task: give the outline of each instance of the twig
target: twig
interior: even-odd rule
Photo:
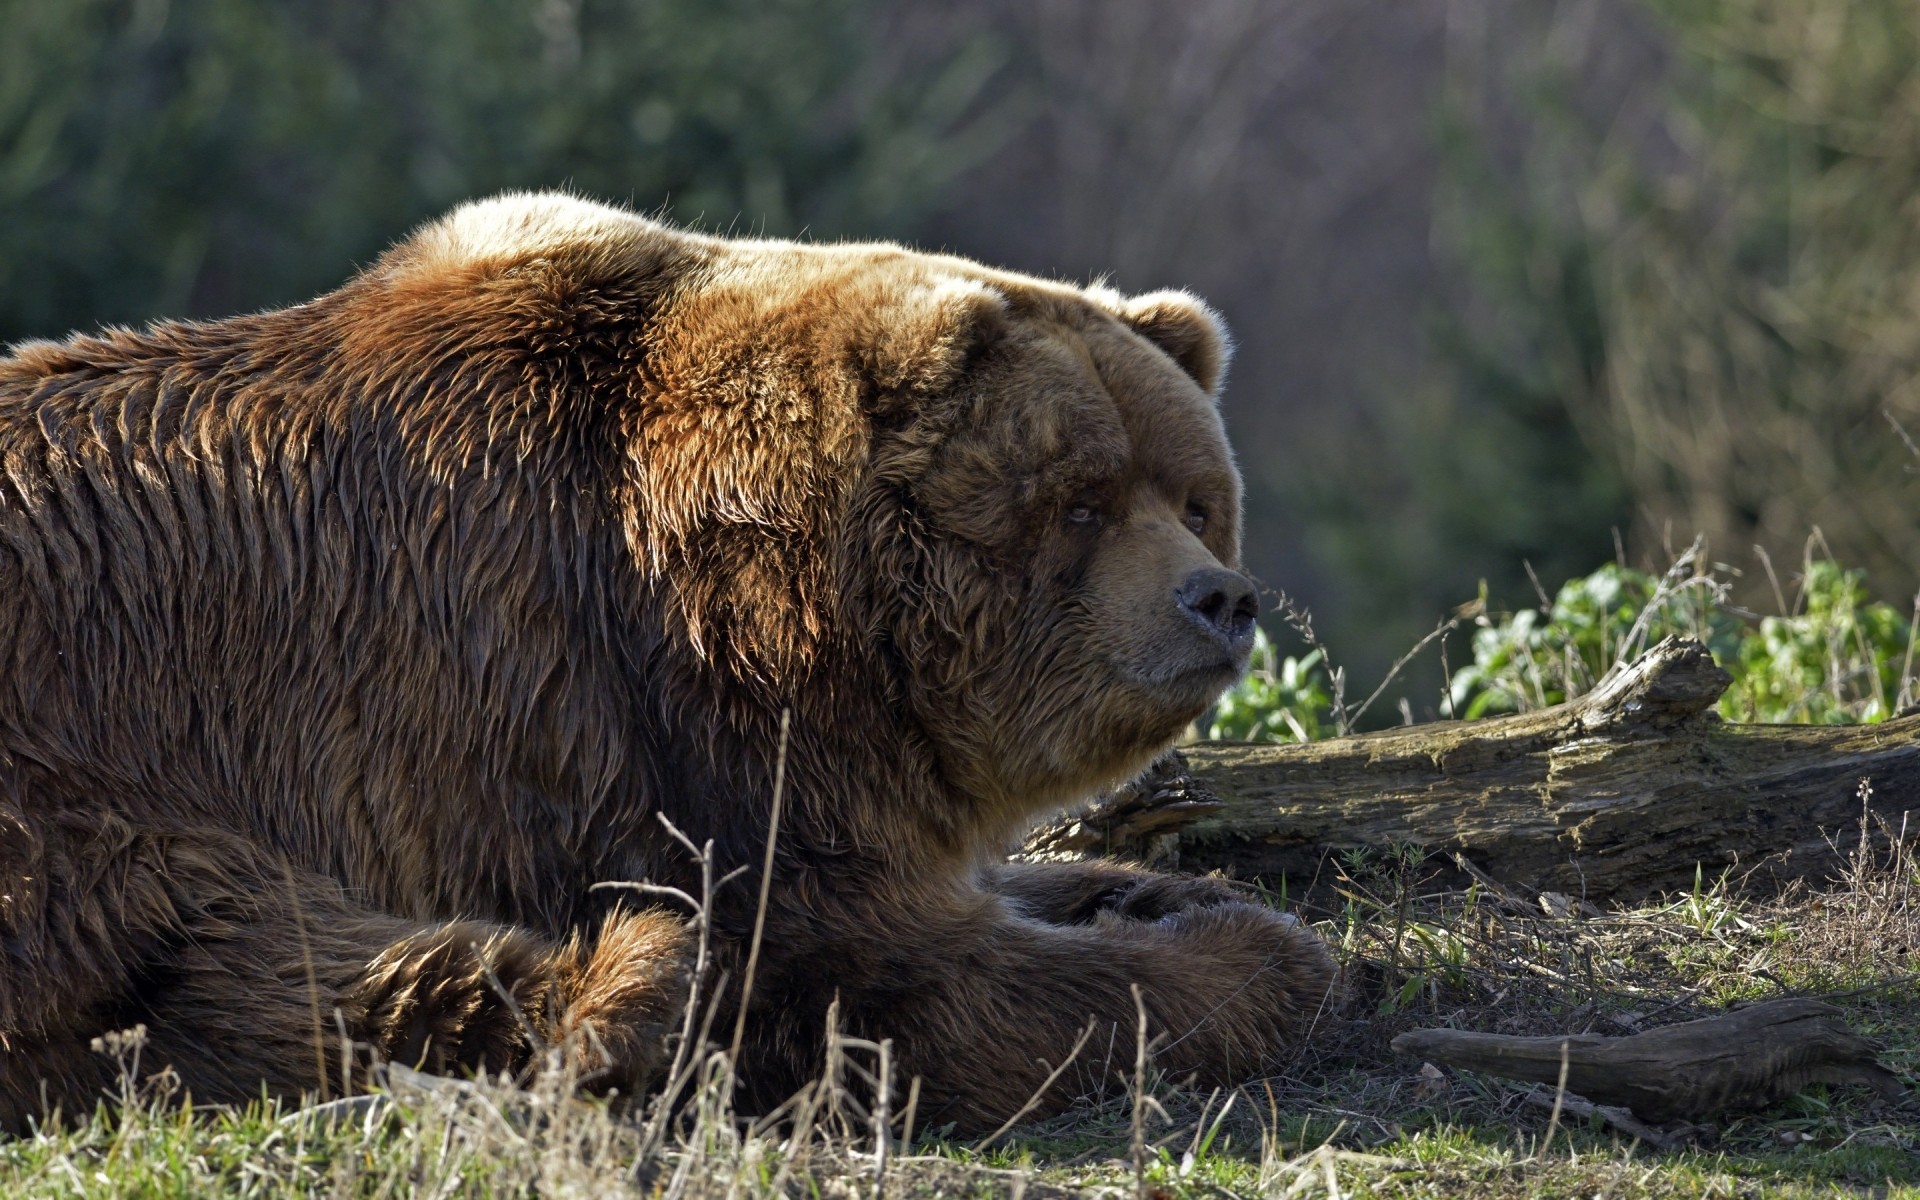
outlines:
[[[1060,1076],[1077,1057],[1097,1027],[1097,1019],[1090,1019],[1061,1063],[1055,1067],[1022,1107],[993,1132],[973,1145],[972,1153],[980,1153],[1017,1124],[1025,1115],[1038,1105]],[[917,1090],[918,1076],[914,1082]]]
[[[641,882],[611,881],[593,884],[591,889],[631,889],[643,895],[662,895],[682,901],[691,909],[698,932],[695,962],[684,1007],[679,1042],[665,1074],[667,1085],[657,1097],[644,1144],[656,1146],[674,1109],[681,1088],[692,1079],[692,1071],[683,1071],[698,1046],[704,1046],[705,1033],[713,1016],[710,1006],[696,1040],[695,1023],[700,1019],[702,990],[711,962],[711,915],[715,891],[749,869],[744,865],[715,880],[712,838],[698,846],[662,812],[655,815],[667,832],[692,854],[701,867],[702,895],[698,901],[681,889]]]
[[[1823,1001],[1858,998],[1903,987],[1912,984],[1920,983],[1920,973],[1912,973],[1843,991],[1833,992],[1805,993],[1806,997]]]
[[[1540,602],[1540,610],[1543,615],[1551,617],[1552,603],[1529,559],[1523,559],[1523,566],[1536,595]]]
[[[1458,851],[1454,851],[1451,857],[1456,866],[1490,893],[1500,903],[1531,912],[1531,907],[1524,902],[1509,889],[1479,868]]]
[[[1522,1100],[1533,1107],[1558,1109],[1575,1118],[1590,1120],[1597,1117],[1610,1127],[1659,1149],[1669,1149],[1692,1142],[1697,1126],[1682,1123],[1674,1131],[1665,1131],[1640,1120],[1627,1107],[1596,1104],[1576,1094],[1568,1093],[1551,1094],[1537,1087],[1522,1094]]]
[[[329,1099],[329,1073],[324,1044],[324,1028],[321,1016],[318,982],[307,929],[291,862],[283,857],[281,862],[297,936],[299,940],[307,986],[320,1102],[325,1104]]]
[[[1890,409],[1882,408],[1883,415],[1894,430],[1899,438],[1916,460],[1920,460],[1920,447],[1909,434]],[[1920,472],[1920,466],[1909,464],[1904,469],[1909,473]]]
[[[783,707],[782,712],[767,844],[765,851],[755,921],[728,1061],[737,1078],[739,1059],[752,989],[763,937],[778,836],[788,749],[791,709]]]
[[[1650,624],[1665,600],[1689,586],[1706,586],[1711,592],[1725,591],[1711,577],[1697,574],[1697,564],[1706,547],[1705,536],[1699,536],[1673,563],[1657,584],[1654,591],[1619,644],[1614,666],[1616,671],[1625,668],[1631,659],[1637,657]]]
[[[1131,1117],[1130,1144],[1135,1183],[1136,1200],[1146,1200],[1147,1193],[1145,1179],[1146,1146],[1144,1132],[1145,1096],[1145,1078],[1147,1055],[1147,1014],[1141,987],[1137,983],[1130,986],[1137,1013],[1137,1033],[1132,1112]]]
[[[333,1009],[333,1016],[340,1039],[341,1047],[341,1088],[343,1096],[352,1095],[352,1067],[353,1045],[342,1010],[336,1005]]]
[[[1536,1157],[1543,1156],[1551,1144],[1558,1127],[1564,1103],[1567,1097],[1567,1082],[1570,1063],[1568,1042],[1562,1041],[1560,1047],[1560,1058],[1559,1077],[1554,1098],[1548,1129]]]
[[[1895,713],[1903,712],[1914,702],[1913,677],[1916,637],[1920,635],[1920,593],[1916,593],[1913,606],[1913,614],[1910,620],[1906,650],[1902,668],[1900,690],[1895,700]]]
[[[1350,731],[1351,723],[1345,704],[1345,668],[1335,666],[1331,654],[1314,631],[1310,610],[1298,604],[1284,592],[1278,592],[1276,608],[1288,625],[1296,631],[1309,648],[1320,651],[1322,663],[1326,666],[1332,691],[1331,708],[1338,734],[1344,736]]]
[[[1409,650],[1397,659],[1375,689],[1366,699],[1347,719],[1347,725],[1356,724],[1389,685],[1401,670],[1429,644],[1458,627],[1459,619],[1454,616],[1440,623]]]
[[[903,1126],[901,1145],[903,1150],[911,1148],[921,1084],[921,1077],[915,1074],[910,1080],[907,1101],[903,1115]]]
[[[879,1200],[885,1192],[885,1174],[891,1140],[890,1113],[892,1060],[892,1040],[883,1038],[877,1045],[878,1077],[876,1084],[876,1102],[871,1124],[875,1141],[874,1160],[874,1196]]]
[[[1775,596],[1778,613],[1783,617],[1790,615],[1784,593],[1770,555],[1764,546],[1756,543],[1753,547],[1755,555],[1759,559],[1768,578],[1772,590]]]
[[[547,1042],[540,1030],[526,1014],[519,1002],[505,986],[491,963],[486,960],[480,943],[472,941],[471,946],[480,960],[479,964],[487,984],[502,1000],[510,1014],[515,1017],[527,1039],[531,1061],[538,1061],[538,1057],[547,1049]]]

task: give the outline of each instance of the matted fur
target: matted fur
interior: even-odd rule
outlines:
[[[753,1100],[771,1102],[815,1072],[829,1002],[850,1032],[892,1038],[930,1121],[990,1126],[1023,1104],[1091,1019],[1108,1029],[1040,1111],[1110,1079],[1110,1046],[1130,1060],[1135,984],[1143,988],[1164,1067],[1229,1084],[1267,1068],[1323,1002],[1332,968],[1314,938],[1220,885],[1119,868],[996,866],[1000,851],[1033,815],[1138,771],[1234,674],[1172,600],[1187,573],[1236,562],[1239,485],[1211,397],[1227,355],[1217,317],[1181,292],[1127,300],[883,245],[816,245],[707,238],[563,196],[511,196],[466,207],[416,234],[336,292],[285,311],[20,345],[0,369],[0,1123],[17,1129],[49,1105],[90,1106],[109,1069],[88,1043],[101,1032],[146,1023],[146,1065],[171,1064],[202,1102],[337,1088],[343,1026],[361,1066],[379,1056],[439,1069],[522,1067],[533,1040],[565,1042],[597,1081],[631,1091],[649,1080],[687,984],[683,915],[621,908],[608,879],[691,886],[693,867],[657,816],[750,871],[717,899],[717,959],[736,1001],[768,823],[780,714],[792,711],[787,800],[743,1068]]]

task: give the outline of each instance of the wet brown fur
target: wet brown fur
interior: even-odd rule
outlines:
[[[381,1057],[439,1070],[524,1068],[535,1043],[566,1044],[595,1082],[632,1091],[653,1077],[688,982],[684,917],[590,886],[611,879],[691,886],[693,867],[657,817],[756,872],[765,844],[781,711],[793,713],[785,810],[744,1064],[750,1101],[772,1103],[817,1070],[826,1007],[837,995],[848,1031],[892,1038],[930,1120],[989,1127],[1024,1104],[1091,1018],[1102,1030],[1040,1112],[1132,1060],[1133,983],[1142,986],[1163,1067],[1228,1084],[1258,1073],[1309,1026],[1331,979],[1324,949],[1285,919],[1216,885],[1106,866],[1003,866],[997,854],[1034,815],[1137,771],[1231,679],[1169,615],[1169,588],[1193,567],[1236,561],[1239,486],[1213,404],[1226,346],[1213,315],[1180,293],[1128,300],[881,245],[815,246],[702,237],[564,197],[516,196],[471,206],[418,233],[338,291],[285,311],[16,346],[0,374],[0,1124],[18,1129],[50,1105],[89,1107],[113,1067],[88,1046],[102,1032],[145,1023],[147,1067],[171,1064],[201,1102],[340,1089],[342,1026],[360,1067]],[[758,889],[751,871],[716,904],[717,959],[734,1004]]]

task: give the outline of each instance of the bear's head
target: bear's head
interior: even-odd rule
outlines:
[[[1229,350],[1217,315],[1184,292],[1125,297],[1103,288],[1082,289],[888,245],[815,245],[706,237],[564,197],[506,197],[462,209],[393,252],[382,265],[387,287],[439,287],[452,276],[514,293],[513,309],[565,356],[618,449],[617,515],[652,612],[733,703],[767,712],[791,705],[799,721],[886,724],[927,745],[949,784],[1008,821],[1135,773],[1243,671],[1252,642],[1257,591],[1238,569],[1241,487],[1215,402]]]
[[[1136,772],[1214,700],[1246,667],[1258,608],[1256,588],[1238,569],[1241,487],[1215,401],[1228,349],[1219,318],[1190,295],[1164,292],[1132,299],[997,274],[933,292],[924,302],[947,305],[951,335],[932,344],[953,362],[951,374],[926,391],[883,399],[875,420],[869,472],[853,505],[866,540],[853,559],[881,567],[861,608],[898,655],[897,674],[950,773],[963,774],[969,791],[1020,811],[1070,800]]]

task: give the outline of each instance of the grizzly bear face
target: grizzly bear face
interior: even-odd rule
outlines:
[[[1186,297],[1161,296],[1132,309],[1110,296],[1023,295],[1014,290],[1003,313],[976,330],[977,344],[945,403],[947,425],[899,500],[940,584],[894,598],[905,641],[920,641],[911,669],[932,738],[952,745],[947,769],[965,769],[976,793],[1036,807],[1068,800],[1138,770],[1243,671],[1251,645],[1258,599],[1238,563],[1240,485],[1215,404],[1201,384],[1215,382],[1217,365],[1197,379],[1126,318],[1143,310],[1171,324],[1216,365],[1223,341],[1211,314]],[[930,623],[953,632],[943,646],[924,632]],[[912,421],[895,437],[913,443],[923,431]],[[876,460],[888,453],[885,437],[875,441]]]

